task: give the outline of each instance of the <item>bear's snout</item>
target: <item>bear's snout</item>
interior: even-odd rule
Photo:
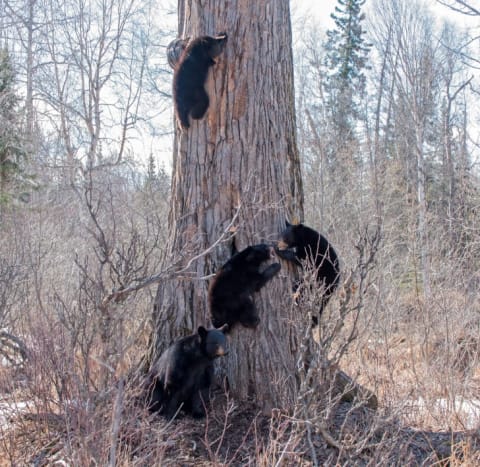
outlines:
[[[279,250],[285,250],[289,248],[289,246],[285,241],[281,240],[280,239],[277,243],[277,246]]]

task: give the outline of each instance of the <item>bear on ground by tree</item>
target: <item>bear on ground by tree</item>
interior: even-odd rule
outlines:
[[[213,377],[213,363],[215,358],[226,355],[226,332],[229,326],[223,326],[218,329],[206,329],[201,325],[195,334],[179,339],[163,352],[151,372],[149,407],[150,411],[158,411],[163,414],[169,419],[173,418],[183,403],[182,409],[196,418],[205,417],[205,407],[209,398],[209,390]]]
[[[324,291],[320,305],[319,316],[321,315],[330,298],[338,286],[340,278],[340,269],[339,260],[336,252],[328,240],[322,235],[313,229],[300,223],[295,225],[291,224],[287,220],[286,228],[282,233],[276,251],[278,256],[286,260],[301,266],[306,259],[315,268],[317,281],[324,287]],[[318,324],[318,317],[314,315],[312,318],[314,326]]]
[[[199,37],[189,42],[182,54],[175,68],[173,82],[173,94],[176,113],[182,127],[187,130],[190,127],[189,116],[195,119],[201,119],[205,114],[209,105],[209,98],[205,88],[205,84],[207,77],[209,68],[215,64],[214,60],[223,50],[227,41],[227,33],[222,33],[215,37],[207,36]]]
[[[265,243],[252,246],[249,246],[243,250],[234,254],[220,269],[216,274],[209,288],[209,301],[212,323],[216,327],[227,323],[230,331],[238,322],[248,328],[256,328],[260,322],[253,298],[253,293],[258,291],[280,271],[281,267],[279,263],[273,263],[261,271],[262,264],[275,257],[274,249]]]

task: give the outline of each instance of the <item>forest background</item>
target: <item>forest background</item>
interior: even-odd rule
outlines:
[[[155,287],[134,287],[172,268],[165,248],[167,242],[173,139],[172,72],[166,61],[166,46],[176,35],[176,5],[172,2],[124,0],[113,1],[0,0],[0,328],[4,367],[1,380],[2,392],[11,398],[30,401],[38,412],[64,412],[66,401],[88,401],[92,392],[103,393],[111,403],[118,395],[118,375],[136,365],[147,348]],[[335,18],[327,24],[292,7],[297,137],[302,166],[305,201],[304,222],[325,234],[337,249],[345,270],[356,266],[359,237],[381,226],[381,236],[356,332],[339,364],[349,375],[377,395],[381,409],[399,416],[402,421],[420,429],[470,429],[478,427],[480,379],[479,355],[480,313],[479,135],[479,11],[472,2],[436,2],[435,14],[423,1],[382,0],[343,2],[331,2]],[[101,450],[111,460],[112,435],[117,429],[114,423]],[[84,432],[84,456],[99,448]],[[112,291],[131,286],[134,290],[128,296],[111,298]],[[351,20],[349,34],[353,42],[345,42],[348,16]]]

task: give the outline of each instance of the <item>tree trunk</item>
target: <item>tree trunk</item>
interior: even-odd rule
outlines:
[[[26,20],[27,32],[27,59],[26,68],[27,66],[26,74],[27,81],[26,104],[26,127],[28,141],[29,145],[32,145],[34,124],[33,121],[33,93],[34,57],[33,53],[34,41],[33,35],[34,29],[34,7],[37,0],[29,0],[28,5],[28,15]]]
[[[209,75],[206,87],[210,97],[210,106],[203,120],[193,120],[189,130],[180,132],[177,122],[171,209],[169,219],[171,233],[168,246],[172,261],[179,261],[184,268],[189,260],[209,248],[227,231],[221,242],[207,254],[196,259],[185,272],[159,287],[154,307],[156,356],[174,339],[192,332],[200,325],[210,324],[207,299],[209,279],[231,256],[233,238],[238,251],[252,244],[277,240],[286,216],[303,216],[303,195],[295,133],[295,119],[290,17],[288,0],[241,0],[230,2],[179,0],[179,36],[192,38],[202,35],[214,35],[226,30],[229,42]],[[291,284],[283,263],[283,270],[254,298],[262,321],[255,332],[240,326],[231,333],[229,354],[223,361],[231,392],[239,398],[255,395],[266,407],[283,406],[295,387],[294,369],[295,365],[287,315]]]

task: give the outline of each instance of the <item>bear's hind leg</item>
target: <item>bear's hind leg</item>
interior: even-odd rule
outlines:
[[[178,106],[177,109],[177,113],[178,119],[182,128],[187,129],[190,127],[189,118],[189,109],[185,106]]]
[[[202,119],[204,116],[209,106],[209,99],[207,94],[203,88],[197,92],[195,104],[191,107],[190,114],[193,119]]]
[[[175,417],[182,407],[183,398],[177,393],[171,393],[168,399],[165,404],[164,414],[169,421]]]
[[[253,301],[250,297],[244,297],[240,302],[238,308],[239,312],[238,317],[239,322],[244,326],[248,328],[256,328],[260,321],[255,305]]]

